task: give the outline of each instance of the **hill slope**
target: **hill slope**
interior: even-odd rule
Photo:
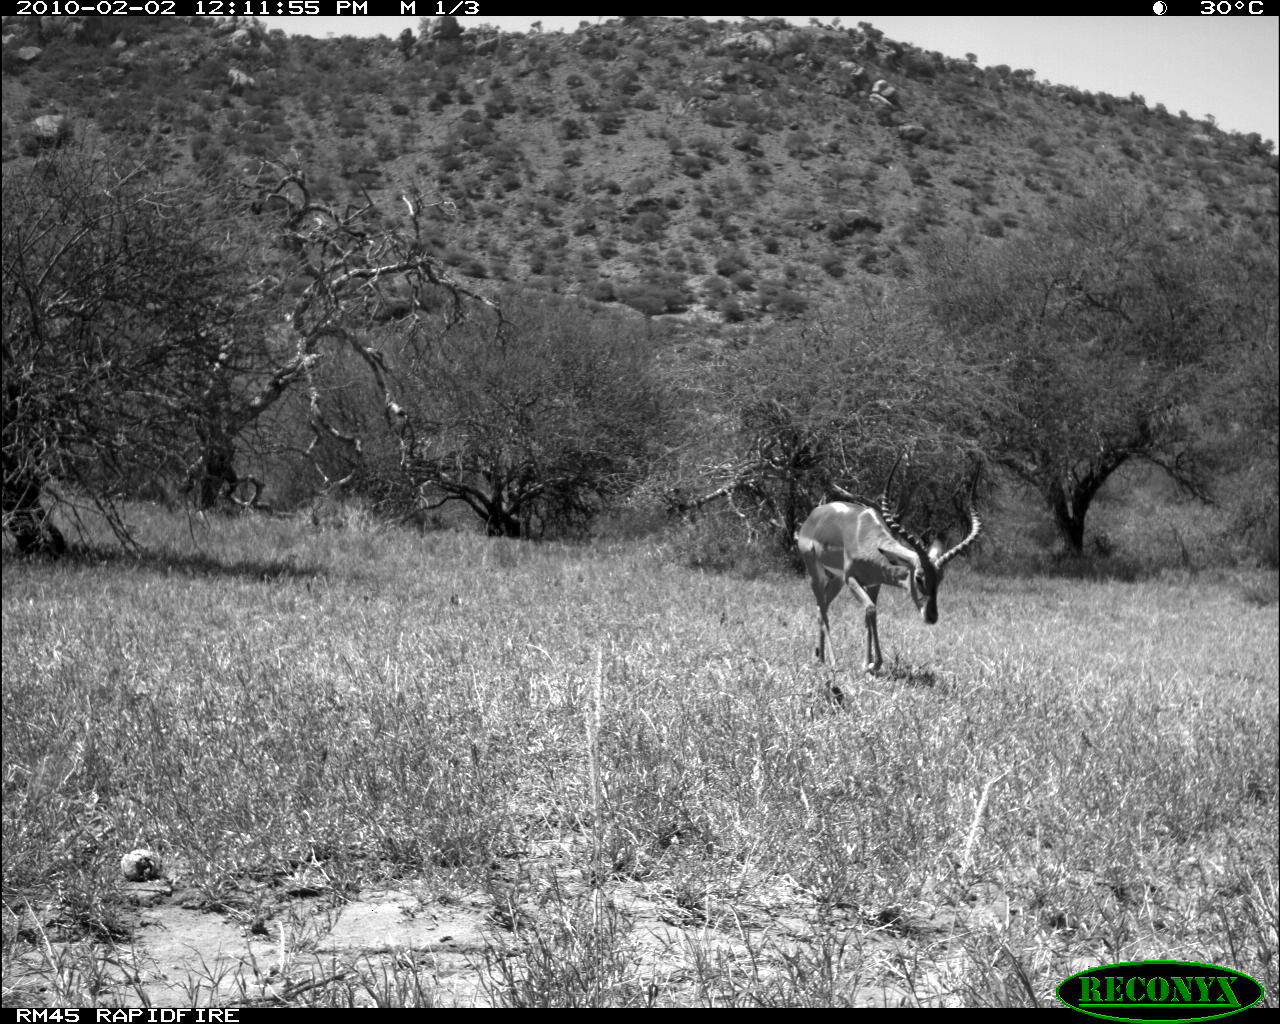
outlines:
[[[1142,102],[1037,82],[1033,71],[990,67],[893,42],[873,27],[798,29],[779,20],[736,23],[630,17],[564,34],[503,35],[484,26],[466,31],[438,20],[415,39],[313,39],[266,32],[256,23],[174,18],[6,19],[5,23],[4,156],[9,161],[69,135],[111,138],[196,175],[219,176],[258,156],[297,153],[330,198],[390,192],[415,179],[456,204],[456,217],[441,231],[440,253],[458,273],[626,303],[647,314],[692,311],[727,320],[793,314],[842,295],[859,276],[910,276],[920,241],[943,228],[973,228],[989,236],[1005,236],[1050,205],[1105,181],[1157,190],[1187,216],[1250,229],[1277,215],[1276,160],[1259,137],[1234,135]]]

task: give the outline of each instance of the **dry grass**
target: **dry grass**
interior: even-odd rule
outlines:
[[[149,1002],[160,999],[127,965],[145,942],[136,899],[117,879],[120,854],[142,845],[164,856],[175,902],[241,923],[255,974],[189,976],[179,1002],[399,1005],[466,1001],[521,1005],[1044,1005],[1061,977],[1095,963],[1157,956],[1219,962],[1256,976],[1274,1006],[1277,981],[1277,607],[1248,600],[1239,584],[1002,579],[957,569],[943,588],[940,625],[928,630],[891,594],[880,617],[889,670],[876,680],[842,672],[843,710],[821,698],[831,675],[812,664],[815,610],[801,578],[732,579],[671,567],[646,546],[575,548],[373,529],[320,532],[285,521],[229,521],[207,527],[137,509],[150,558],[100,554],[58,564],[6,559],[3,572],[5,1004]],[[462,998],[413,950],[378,948],[343,957],[324,953],[323,932],[343,909],[386,889],[413,892],[416,912],[470,907],[484,928],[465,958],[476,984]],[[833,611],[837,651],[854,663],[859,634],[842,599]]]

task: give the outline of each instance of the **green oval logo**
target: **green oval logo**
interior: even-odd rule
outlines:
[[[1206,1021],[1229,1016],[1247,1009],[1263,997],[1263,987],[1251,977],[1229,968],[1195,962],[1171,960],[1143,960],[1103,965],[1076,973],[1062,981],[1057,988],[1057,996],[1066,1005],[1088,1015],[1111,1021]]]

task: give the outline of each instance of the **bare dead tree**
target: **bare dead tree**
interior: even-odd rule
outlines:
[[[311,440],[307,452],[328,489],[348,485],[360,462],[365,440],[357,433],[340,428],[326,410],[316,371],[336,345],[353,352],[374,382],[388,427],[409,446],[415,434],[411,416],[394,395],[385,341],[393,332],[384,326],[392,323],[399,332],[420,328],[425,311],[445,304],[447,324],[462,319],[470,302],[496,310],[495,302],[451,277],[430,249],[428,215],[450,215],[453,204],[412,189],[400,196],[407,212],[398,231],[380,226],[373,200],[341,208],[316,198],[301,166],[281,161],[265,161],[255,180],[247,184],[252,213],[276,220],[272,246],[279,274],[268,280],[267,287],[279,293],[288,278],[307,281],[284,314],[283,349],[263,379],[253,388],[236,387],[237,339],[227,339],[203,396],[208,410],[205,443],[199,457],[188,468],[188,486],[198,490],[200,504],[209,504],[236,476],[228,471],[238,440],[296,384],[307,388]],[[341,472],[335,475],[318,454],[334,443],[350,452]]]
[[[417,325],[426,306],[444,306],[446,323],[460,318],[468,305],[494,303],[450,277],[432,253],[428,235],[449,205],[411,190],[401,197],[406,213],[397,229],[387,228],[369,200],[341,209],[316,199],[300,167],[268,163],[234,203],[162,181],[144,167],[107,154],[64,150],[4,175],[4,347],[3,524],[22,550],[61,553],[67,544],[49,512],[88,505],[102,514],[123,541],[130,540],[117,503],[157,479],[180,478],[198,506],[257,506],[264,484],[236,465],[249,434],[290,390],[307,388],[312,454],[324,442],[347,446],[357,464],[363,439],[334,425],[316,381],[316,369],[340,350],[353,352],[379,394],[384,416],[407,443],[413,438],[409,418],[394,396],[384,344]],[[349,470],[326,481],[341,484]]]

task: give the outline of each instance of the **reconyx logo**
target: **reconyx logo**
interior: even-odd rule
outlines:
[[[1168,960],[1148,960],[1104,965],[1074,974],[1063,981],[1057,988],[1058,998],[1069,1006],[1091,1016],[1114,1021],[1203,1021],[1229,1016],[1248,1008],[1262,998],[1263,988],[1253,978],[1225,967],[1192,962]]]

